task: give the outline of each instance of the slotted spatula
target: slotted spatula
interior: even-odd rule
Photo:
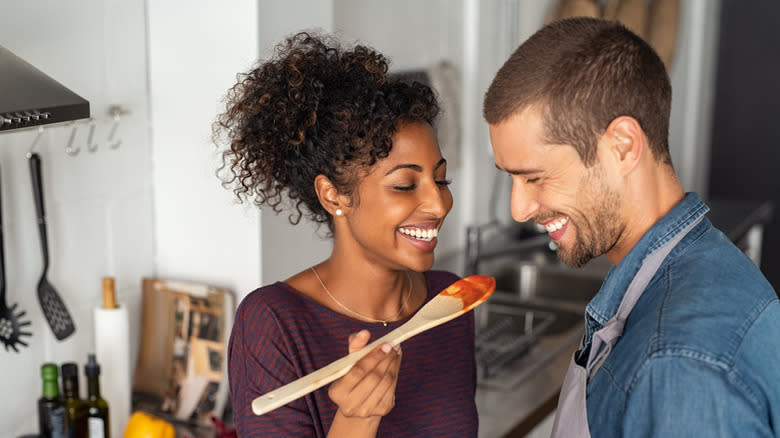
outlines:
[[[22,317],[27,313],[22,310],[16,312],[17,303],[8,308],[6,297],[6,284],[4,260],[4,245],[3,234],[2,211],[2,190],[0,187],[0,341],[4,343],[5,348],[7,352],[9,347],[18,353],[17,345],[27,346],[27,343],[20,339],[23,336],[31,336],[31,332],[23,331],[23,328],[31,324],[29,321],[22,321]]]
[[[362,348],[294,381],[254,399],[252,403],[252,411],[257,415],[261,415],[299,398],[333,381],[346,374],[356,362],[383,343],[396,345],[417,334],[460,316],[483,302],[492,294],[495,288],[495,281],[491,276],[473,275],[457,281],[446,288],[421,308],[406,322],[397,328]]]
[[[45,317],[56,338],[61,341],[71,335],[75,330],[75,325],[64,303],[55,289],[48,281],[46,276],[49,266],[49,259],[43,196],[41,168],[41,160],[37,153],[28,154],[40,239],[43,258],[43,268],[37,289],[38,298]]]

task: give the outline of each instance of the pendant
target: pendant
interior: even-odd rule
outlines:
[[[386,321],[382,321],[384,327],[387,327],[387,322]]]

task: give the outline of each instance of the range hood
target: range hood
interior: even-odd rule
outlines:
[[[0,131],[5,131],[86,118],[90,117],[89,102],[0,45]]]

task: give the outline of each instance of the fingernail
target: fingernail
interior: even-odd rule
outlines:
[[[393,348],[397,354],[401,355],[401,348],[400,344],[397,344],[393,346]]]
[[[385,353],[389,353],[389,352],[393,347],[389,344],[384,344],[381,346],[381,350]]]

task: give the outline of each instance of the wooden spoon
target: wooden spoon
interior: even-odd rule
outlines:
[[[426,304],[404,324],[380,338],[362,348],[288,384],[254,399],[252,403],[252,410],[257,415],[261,415],[299,398],[333,381],[346,374],[356,362],[383,343],[396,345],[413,336],[462,315],[485,301],[495,289],[495,281],[491,276],[473,275],[457,281],[443,290],[439,294]]]

